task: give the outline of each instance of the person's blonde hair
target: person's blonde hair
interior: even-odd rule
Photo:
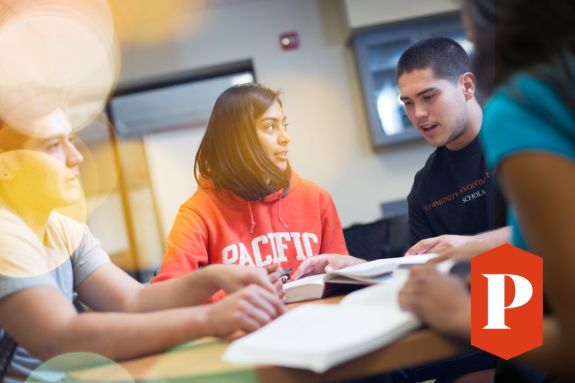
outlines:
[[[22,148],[27,140],[30,139],[28,135],[21,133],[21,132],[6,125],[0,117],[0,153],[8,151],[15,150]]]
[[[29,127],[35,122],[58,109],[67,110],[67,104],[64,92],[58,88],[31,83],[0,87],[0,151],[15,150],[21,147],[28,138],[36,135],[40,132],[34,132]]]

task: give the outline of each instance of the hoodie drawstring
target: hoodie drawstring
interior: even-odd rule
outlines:
[[[281,213],[281,201],[282,197],[278,198],[278,219],[281,224],[287,229],[288,229],[288,225],[282,220]]]
[[[255,227],[255,220],[253,214],[252,208],[251,207],[251,203],[252,202],[248,201],[248,208],[250,216],[250,234],[252,234]]]
[[[248,201],[247,206],[248,204],[248,209],[250,217],[250,234],[252,234],[256,224],[251,204],[251,201]],[[278,208],[278,215],[277,213],[278,221],[286,228],[284,229],[288,229],[288,225],[283,221],[281,214],[281,198],[282,200],[281,196],[278,200],[277,204]]]

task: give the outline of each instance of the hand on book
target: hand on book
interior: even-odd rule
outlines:
[[[412,312],[431,327],[439,331],[464,338],[469,337],[470,329],[470,297],[465,283],[461,278],[440,273],[433,265],[427,264],[412,267],[409,278],[400,291],[398,299],[402,309]]]
[[[439,256],[429,261],[432,263],[438,263],[448,259],[460,260],[461,259],[470,259],[475,256],[490,250],[494,247],[490,243],[481,241],[471,241],[459,246],[446,249],[437,255]]]
[[[434,253],[441,256],[451,250],[452,251],[458,249],[467,244],[477,242],[478,240],[476,236],[454,235],[442,235],[440,236],[428,238],[421,240],[407,250],[405,254],[406,256],[430,253]],[[448,258],[441,257],[443,261]]]
[[[205,331],[206,335],[221,337],[228,336],[238,330],[249,332],[257,330],[285,312],[285,306],[280,298],[275,294],[257,285],[250,285],[239,290],[229,295],[220,301],[210,305],[204,306],[206,311],[205,322]]]
[[[293,275],[294,280],[310,275],[320,274],[328,272],[357,264],[366,262],[365,260],[348,255],[332,254],[321,254],[308,258],[302,262]]]
[[[271,293],[275,294],[280,298],[284,297],[283,284],[281,283],[280,268],[278,264],[273,264],[265,268],[241,266],[237,265],[210,265],[204,269],[209,271],[210,278],[217,287],[222,289],[227,293],[232,293],[237,291],[248,285],[257,285]]]
[[[283,286],[285,274],[284,271],[279,264],[271,264],[264,268],[268,274],[268,278],[270,282],[274,287],[275,291],[282,300],[285,298],[285,294]]]

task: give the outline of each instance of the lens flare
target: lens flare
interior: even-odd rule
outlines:
[[[79,244],[69,243],[65,245],[49,240],[54,225],[62,225],[67,219],[50,213],[56,211],[86,224],[88,215],[86,198],[78,172],[79,165],[85,160],[87,168],[99,170],[91,173],[99,185],[104,178],[95,175],[105,173],[96,165],[98,159],[85,144],[69,142],[73,132],[92,125],[100,116],[103,108],[117,80],[119,72],[119,55],[111,14],[106,1],[98,0],[74,2],[66,0],[0,0],[0,49],[3,53],[0,68],[0,211],[2,229],[0,237],[0,274],[16,277],[34,277],[50,272],[69,259]],[[118,175],[107,181],[106,188],[112,190]],[[47,222],[45,230],[34,222]]]
[[[159,1],[146,1],[144,7],[141,0],[110,0],[109,2],[113,17],[118,38],[122,43],[144,45],[168,43],[178,39],[187,34],[191,34],[199,28],[209,14],[204,10],[207,6],[207,0],[181,0]]]
[[[0,171],[3,179],[0,185],[0,218],[2,230],[0,237],[0,274],[12,277],[35,277],[43,275],[58,267],[67,260],[80,244],[55,240],[53,234],[62,221],[49,218],[56,207],[66,207],[68,215],[76,219],[85,219],[85,202],[82,189],[73,171],[65,166],[62,162],[50,155],[36,150],[14,150],[0,153]],[[49,221],[43,234],[36,232],[37,228],[25,223],[26,218],[31,222],[42,218]]]
[[[79,132],[74,140],[75,145],[83,155],[84,160],[80,166],[80,180],[88,201],[88,214],[99,207],[99,203],[95,203],[95,201],[103,202],[105,198],[115,192],[118,185],[119,175],[119,170],[115,158],[113,142],[110,136],[111,124],[107,117],[102,112],[91,125]]]
[[[0,102],[0,116],[7,123],[25,130],[27,126],[18,122],[27,119],[21,115],[13,115],[14,104],[19,101],[5,93],[7,89],[16,88],[23,84],[34,84],[38,93],[42,87],[47,88],[60,89],[59,97],[64,98],[68,107],[77,109],[73,124],[76,129],[87,126],[102,109],[117,79],[119,71],[119,51],[114,35],[112,19],[106,1],[74,2],[58,0],[44,1],[5,1],[0,9],[0,49],[3,53],[3,58],[0,62],[0,84],[4,89]],[[33,103],[34,99],[28,99],[25,103]]]
[[[81,352],[63,354],[48,360],[35,370],[30,375],[26,382],[77,382],[81,381],[104,382],[120,382],[127,383],[135,381],[127,371],[117,363],[110,359],[94,353]]]

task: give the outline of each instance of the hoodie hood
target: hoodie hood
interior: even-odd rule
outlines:
[[[253,211],[253,206],[259,204],[277,204],[277,220],[288,230],[288,224],[283,220],[281,210],[281,200],[287,197],[289,193],[299,187],[302,181],[300,176],[296,172],[291,170],[290,185],[288,189],[280,189],[258,200],[252,201],[246,200],[239,196],[227,190],[216,190],[211,180],[200,178],[200,183],[199,188],[221,200],[222,203],[236,205],[239,209],[243,208],[247,209],[246,217],[248,220],[250,228],[250,234],[252,233],[257,224]]]
[[[272,203],[284,198],[292,191],[296,189],[301,184],[302,180],[300,176],[296,172],[292,170],[290,180],[290,184],[289,189],[280,189],[258,200],[253,201],[249,201],[227,190],[217,190],[214,186],[211,180],[200,177],[199,184],[199,188],[210,194],[212,194],[226,203],[230,203],[242,205],[247,205],[249,202],[254,203]]]

